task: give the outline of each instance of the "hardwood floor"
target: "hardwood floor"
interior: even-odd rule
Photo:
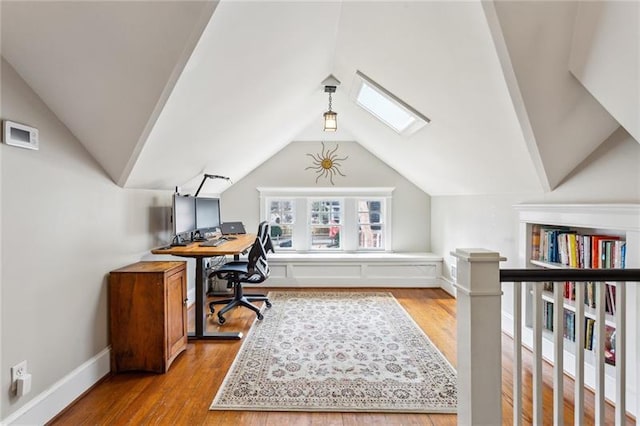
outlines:
[[[48,424],[55,425],[118,425],[122,424],[187,425],[429,425],[456,425],[457,415],[448,414],[325,413],[284,412],[209,411],[209,407],[243,341],[210,342],[190,342],[186,352],[179,356],[166,374],[127,373],[108,376]],[[452,364],[456,366],[456,301],[441,289],[356,289],[361,290],[390,291]],[[512,424],[511,359],[511,339],[503,335],[503,424]],[[236,309],[227,316],[227,321],[222,328],[210,321],[209,329],[248,331],[255,317],[248,309]],[[524,422],[531,425],[531,353],[524,353],[523,360],[525,367],[524,380],[525,408]],[[573,424],[573,382],[565,377],[565,423]],[[546,407],[552,407],[552,383],[551,368],[546,366],[544,374],[545,386],[543,392]],[[593,395],[589,394],[585,403],[587,414],[584,424],[593,424]],[[544,410],[544,424],[552,424],[552,413],[550,408]],[[613,419],[613,408],[607,407],[607,419]],[[289,289],[292,291],[309,291],[314,289]],[[351,291],[331,289],[314,290]],[[282,291],[288,289],[264,289]],[[269,318],[266,311],[265,322]]]

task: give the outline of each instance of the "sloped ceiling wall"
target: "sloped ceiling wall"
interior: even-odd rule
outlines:
[[[342,81],[333,102],[339,114],[340,130],[331,140],[355,140],[430,195],[543,192],[554,188],[620,125],[592,95],[601,96],[594,87],[591,95],[568,70],[578,2],[494,1],[492,19],[486,12],[486,2],[286,2],[134,1],[128,2],[2,2],[2,54],[96,158],[115,182],[126,187],[169,189],[178,186],[196,188],[204,172],[227,175],[236,182],[294,140],[313,140],[327,102],[320,83],[331,73]],[[411,137],[401,137],[354,104],[349,97],[356,69],[363,72],[433,120],[429,125]],[[211,182],[207,189],[218,193],[227,187],[224,182]],[[327,137],[318,131],[316,141]]]
[[[287,2],[221,2],[194,51],[189,64],[181,76],[126,183],[127,187],[194,187],[201,180],[203,172],[228,176],[237,181],[289,143],[303,129],[326,108],[326,99],[321,92],[321,83],[330,72],[341,3]],[[206,186],[213,190],[227,189],[226,183],[211,181]]]
[[[119,182],[147,135],[215,7],[216,2],[204,1],[73,1],[1,1],[1,54],[91,153],[115,182]],[[41,143],[47,143],[47,134],[41,134]]]
[[[640,50],[640,2],[634,1],[625,2],[581,2],[577,11],[569,67],[572,73],[584,86],[636,140],[640,142],[640,60],[638,54]]]
[[[551,189],[555,188],[565,177],[606,139],[619,125],[600,104],[569,72],[568,65],[573,34],[573,25],[579,2],[498,1],[494,3],[516,78],[533,132],[545,175]]]

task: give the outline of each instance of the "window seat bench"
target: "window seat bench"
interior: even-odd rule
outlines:
[[[266,286],[309,287],[440,287],[443,257],[430,253],[397,252],[387,253],[374,252],[368,253],[316,253],[279,252],[269,253],[268,258],[271,274],[269,279],[262,284]]]

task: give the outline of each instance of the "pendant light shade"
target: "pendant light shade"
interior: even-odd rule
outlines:
[[[337,113],[330,110],[324,113],[324,128],[323,130],[327,132],[333,132],[337,131]]]

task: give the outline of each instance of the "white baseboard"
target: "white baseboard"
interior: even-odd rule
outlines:
[[[440,282],[440,287],[454,298],[457,298],[457,292],[455,288],[454,282],[443,276],[441,276],[439,280]]]
[[[501,328],[504,333],[513,338],[514,326],[514,322],[513,315],[502,310],[501,315],[502,319],[501,320]]]
[[[43,392],[36,396],[1,422],[2,425],[14,424],[19,425],[37,425],[44,424],[49,421],[106,375],[110,373],[110,347],[108,347],[81,365]]]
[[[291,280],[287,280],[279,278],[270,279],[259,286],[267,288],[271,287],[304,288],[312,287],[315,288],[414,288],[440,288],[440,283],[438,279],[404,280],[375,279],[363,280],[358,280],[351,278],[307,278]],[[247,286],[248,290],[254,287]]]

